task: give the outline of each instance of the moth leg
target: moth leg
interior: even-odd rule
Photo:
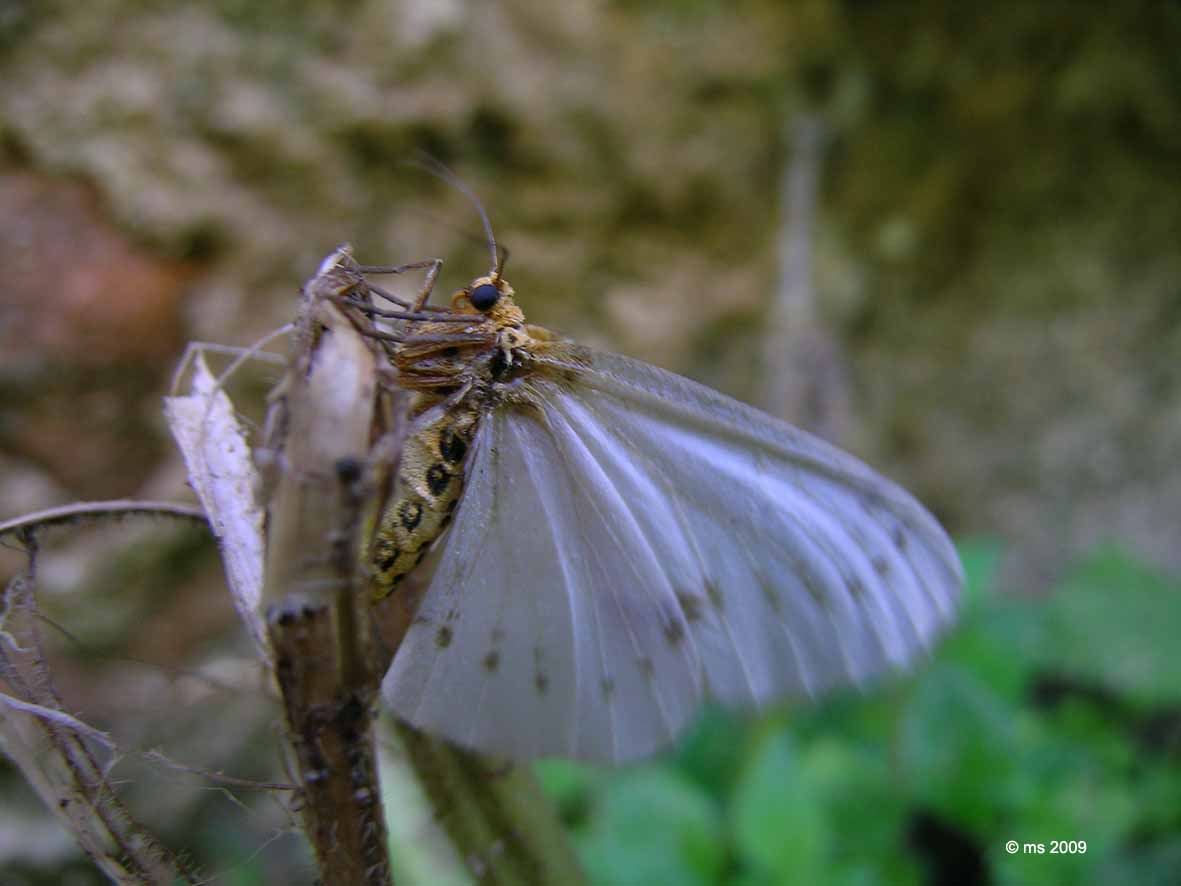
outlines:
[[[287,366],[287,360],[281,355],[261,350],[273,339],[292,331],[292,326],[288,324],[273,331],[248,347],[239,347],[207,342],[188,342],[171,380],[170,389],[170,396],[178,396],[181,382],[194,360],[208,352],[232,355],[236,358],[218,380],[220,385],[239,366],[247,360],[251,359],[283,366]]]
[[[434,266],[441,266],[442,259],[434,258],[398,265],[357,265],[358,270],[363,274],[382,275],[396,275],[411,270],[422,269]]]
[[[442,265],[442,259],[435,259],[432,264],[426,275],[423,286],[413,304],[413,311],[421,311],[430,298]]]
[[[429,298],[442,264],[442,259],[435,258],[399,265],[359,265],[358,269],[362,274],[385,275],[396,275],[412,270],[429,268],[424,285],[413,303],[369,283],[369,288],[378,296],[402,307],[419,311]]]
[[[431,310],[416,311],[406,310],[383,310],[347,295],[333,297],[337,302],[356,309],[367,317],[372,318],[437,322],[447,322],[471,324],[479,322],[479,318],[471,314],[454,313]],[[401,303],[398,297],[372,284],[367,284],[369,290],[380,297]],[[405,305],[409,309],[409,302]]]
[[[437,334],[429,333],[418,334],[414,333],[390,333],[374,331],[370,333],[370,337],[384,341],[392,341],[410,346],[417,345],[428,345],[451,344],[457,345],[472,344],[492,344],[495,340],[495,336],[491,334],[469,334],[459,333],[453,334],[441,333]],[[428,351],[439,350],[436,348],[427,348]]]
[[[407,426],[407,436],[417,434],[440,421],[452,410],[456,408],[468,395],[475,383],[469,379],[443,400],[414,417]],[[454,384],[454,379],[449,379],[450,383]]]

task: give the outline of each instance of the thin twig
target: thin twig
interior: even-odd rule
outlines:
[[[12,709],[27,713],[72,731],[79,735],[95,741],[109,749],[114,749],[115,745],[109,734],[97,729],[58,709],[23,701],[0,691],[0,703]]]
[[[16,642],[0,646],[0,676],[10,689],[2,701],[8,710],[0,719],[0,742],[29,783],[96,864],[116,883],[139,886],[160,883],[193,884],[198,878],[196,872],[131,815],[106,778],[114,756],[104,765],[95,755],[89,742],[97,743],[109,753],[116,752],[108,735],[66,713],[52,680],[38,630],[39,621],[32,578],[36,556],[36,539],[28,535],[28,571],[10,582],[5,592],[4,629]]]
[[[818,306],[813,277],[814,234],[826,136],[825,124],[818,116],[802,115],[795,120],[788,139],[790,145],[781,188],[781,231],[779,239],[779,284],[777,296],[771,308],[765,334],[762,404],[769,412],[789,419],[828,439],[837,440],[848,433],[849,413],[842,355],[831,331],[825,328]]]
[[[142,752],[143,758],[151,762],[155,762],[173,769],[195,775],[218,784],[259,790],[282,791],[292,791],[297,789],[297,785],[287,782],[269,782],[230,776],[200,767],[196,767],[176,761],[159,751],[153,750]]]
[[[260,350],[273,339],[290,331],[290,326],[285,326],[268,334],[248,347],[230,346],[205,342],[192,342],[187,345],[181,359],[173,373],[169,388],[170,396],[178,396],[181,380],[195,358],[207,352],[214,353],[232,354],[237,357],[286,366],[286,360],[280,355]]]
[[[0,538],[10,535],[24,535],[31,532],[63,526],[73,526],[115,518],[128,517],[161,517],[193,521],[208,525],[204,510],[198,506],[175,503],[127,500],[113,500],[96,502],[80,502],[39,511],[0,523]]]

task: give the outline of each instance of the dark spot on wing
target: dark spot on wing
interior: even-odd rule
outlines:
[[[423,511],[422,502],[404,501],[399,508],[399,518],[402,525],[406,530],[412,531],[420,524]]]
[[[445,621],[452,622],[458,619],[459,615],[459,610],[453,607],[447,611],[445,617]]]
[[[451,644],[453,637],[453,632],[450,627],[443,625],[438,628],[435,635],[436,646],[441,649],[446,648]]]
[[[460,462],[465,456],[467,449],[467,444],[459,435],[450,430],[446,430],[439,436],[439,451],[442,458],[447,462],[454,464]]]
[[[604,701],[608,701],[614,693],[615,689],[615,683],[613,679],[609,677],[607,677],[601,680],[600,687]]]
[[[712,605],[719,613],[723,611],[725,603],[723,596],[716,583],[710,579],[706,579],[704,588],[707,597]]]
[[[808,579],[805,583],[805,587],[817,606],[826,611],[830,611],[831,602],[825,590],[817,583],[813,579]]]
[[[699,621],[702,617],[702,598],[688,592],[682,591],[678,591],[676,596],[680,604],[686,620],[691,623]]]
[[[860,599],[864,594],[866,590],[864,583],[857,577],[846,577],[846,586],[852,596],[856,599]]]
[[[645,656],[637,659],[637,664],[642,675],[647,679],[651,679],[654,675],[654,665],[651,658]]]
[[[782,614],[782,601],[779,592],[769,580],[764,576],[759,575],[758,580],[760,590],[770,610],[777,615]]]
[[[666,639],[669,644],[674,647],[680,644],[683,640],[685,636],[685,628],[683,623],[678,620],[674,619],[665,623],[663,631]]]
[[[426,480],[428,488],[433,495],[437,496],[442,494],[447,488],[450,482],[451,476],[443,464],[434,464],[428,470],[426,476]]]
[[[487,653],[482,662],[484,669],[490,673],[494,673],[498,670],[500,659],[500,654],[498,650],[494,649]]]
[[[907,544],[907,538],[901,526],[895,525],[891,531],[891,537],[895,545],[900,551],[905,551]]]
[[[811,572],[801,571],[800,578],[805,590],[817,605],[822,609],[827,610],[829,606],[829,601],[828,597],[820,583],[815,576]]]
[[[534,671],[534,683],[536,690],[539,695],[544,695],[548,689],[549,683],[549,678],[544,672],[545,668],[543,648],[536,645],[533,649]]]
[[[871,562],[874,569],[878,575],[883,576],[887,575],[890,570],[890,566],[885,557],[880,556],[876,556],[872,558]]]

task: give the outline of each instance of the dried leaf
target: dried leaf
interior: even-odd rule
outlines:
[[[198,356],[194,362],[192,394],[165,398],[165,415],[186,463],[190,483],[203,505],[220,548],[235,605],[260,650],[267,657],[264,626],[259,608],[262,593],[264,554],[263,512],[255,498],[257,475],[244,428],[238,420],[228,396],[220,388],[202,358]]]

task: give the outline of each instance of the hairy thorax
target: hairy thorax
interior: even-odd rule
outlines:
[[[487,276],[453,298],[451,322],[424,320],[407,322],[407,332],[392,354],[399,386],[416,393],[408,414],[409,431],[403,446],[394,497],[380,519],[374,553],[375,594],[380,597],[388,595],[423,558],[450,521],[463,491],[467,458],[483,416],[495,403],[512,402],[524,407],[532,400],[532,384],[543,379],[562,380],[584,363],[581,350],[543,328],[526,324],[507,284]],[[483,312],[472,306],[467,293],[494,282],[503,292],[495,304]],[[471,323],[454,322],[459,314],[471,316]]]

